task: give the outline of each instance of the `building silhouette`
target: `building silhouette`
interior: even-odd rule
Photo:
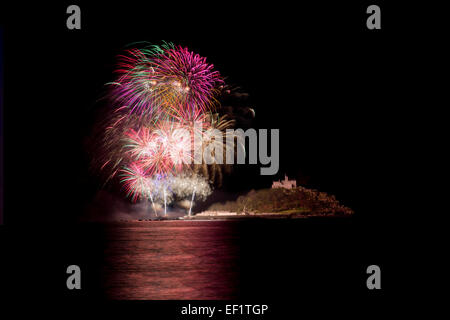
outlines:
[[[286,174],[285,177],[285,179],[281,181],[280,180],[276,181],[274,181],[272,185],[272,189],[279,188],[291,189],[297,187],[296,182],[296,180],[289,180],[289,179]]]

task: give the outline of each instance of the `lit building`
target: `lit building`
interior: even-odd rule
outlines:
[[[289,180],[289,179],[286,174],[285,177],[286,178],[282,181],[274,181],[272,185],[272,188],[282,188],[289,189],[296,188],[296,180]]]

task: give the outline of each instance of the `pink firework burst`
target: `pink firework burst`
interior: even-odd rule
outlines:
[[[150,114],[157,118],[164,117],[168,110],[181,107],[194,110],[199,109],[203,111],[212,109],[217,102],[216,97],[218,85],[224,83],[218,71],[214,71],[214,65],[206,63],[206,59],[180,46],[176,47],[170,44],[159,47],[155,46],[139,50],[135,49],[129,50],[126,55],[119,56],[119,67],[116,72],[120,75],[116,82],[111,83],[113,86],[112,95],[119,106],[126,106],[132,112],[138,114]]]
[[[129,197],[133,202],[137,202],[141,198],[147,198],[151,196],[150,184],[146,170],[143,167],[141,163],[137,162],[133,162],[127,167],[122,168],[119,175],[121,179],[120,180],[126,192],[127,197]]]
[[[146,170],[148,175],[167,175],[174,172],[182,170],[184,164],[190,164],[192,157],[192,137],[189,130],[177,123],[171,122],[163,122],[158,124],[156,128],[152,129],[145,127],[137,131],[131,129],[127,134],[127,141],[125,147],[133,158],[141,163]]]
[[[178,96],[182,98],[181,101],[186,103],[189,109],[195,109],[199,108],[204,111],[208,110],[213,106],[216,101],[215,96],[217,93],[216,87],[224,82],[218,71],[214,71],[214,66],[207,63],[206,58],[192,52],[187,48],[178,46],[166,50],[154,59],[158,76],[171,86],[171,90]]]

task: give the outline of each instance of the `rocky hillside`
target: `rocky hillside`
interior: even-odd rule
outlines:
[[[224,203],[215,203],[208,208],[209,211],[225,211],[241,213],[296,213],[308,215],[345,215],[354,214],[351,209],[340,204],[334,196],[312,189],[301,187],[291,189],[273,189],[251,190],[248,194],[241,196],[235,201],[228,201]]]

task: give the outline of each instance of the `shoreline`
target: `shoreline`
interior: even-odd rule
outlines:
[[[188,221],[186,222],[193,221],[238,221],[261,220],[290,220],[311,219],[334,218],[348,218],[354,216],[349,214],[333,215],[309,214],[308,215],[284,214],[258,214],[254,215],[220,215],[216,216],[212,215],[208,216],[190,216],[192,217],[185,216],[177,218],[166,218],[164,217],[148,219],[128,220],[118,220],[112,222],[134,223],[138,222],[142,223],[149,222]]]

